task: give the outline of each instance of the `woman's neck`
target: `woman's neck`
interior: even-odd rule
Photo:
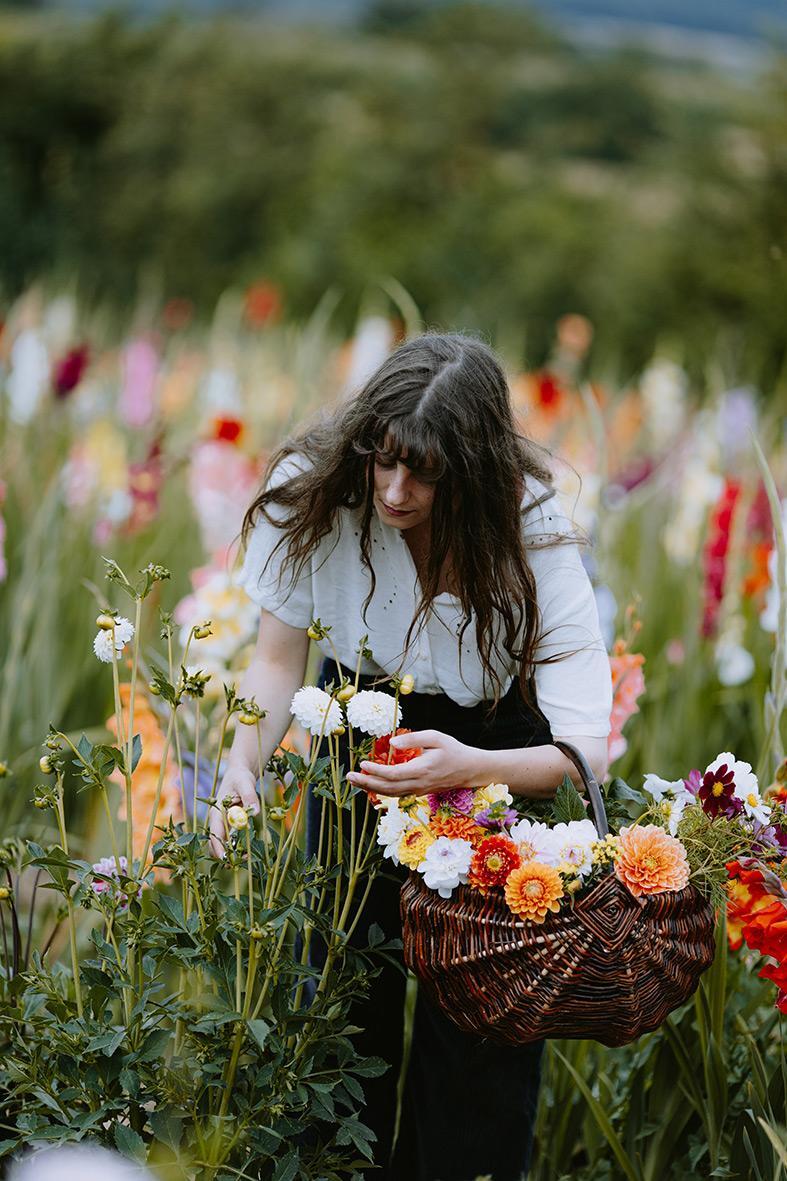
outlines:
[[[424,585],[429,563],[429,555],[431,547],[431,522],[428,520],[402,532],[402,536],[407,544],[414,562],[420,583]],[[449,553],[440,572],[436,593],[457,593],[453,579],[453,564]]]

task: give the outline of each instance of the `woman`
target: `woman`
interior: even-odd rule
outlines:
[[[564,737],[582,750],[599,780],[605,776],[612,689],[595,600],[568,522],[557,508],[551,474],[534,444],[516,433],[504,371],[487,345],[467,335],[429,333],[398,347],[353,399],[279,449],[269,464],[269,480],[244,517],[243,585],[262,610],[257,648],[239,689],[269,711],[263,725],[262,756],[266,762],[289,725],[289,704],[304,675],[312,618],[331,627],[330,640],[349,675],[362,648],[363,688],[395,673],[413,675],[416,690],[401,700],[407,745],[424,748],[419,758],[393,767],[364,763],[350,778],[359,787],[382,794],[436,791],[502,781],[520,795],[550,797],[566,774],[576,781],[575,766],[550,742]],[[377,1134],[375,1175],[411,1181],[463,1181],[489,1174],[497,1181],[517,1181],[528,1170],[543,1044],[503,1048],[462,1033],[419,994],[398,1139],[391,1161],[403,1021],[405,974],[386,968],[352,1021],[363,1028],[358,1051],[382,1056],[394,1068],[367,1086],[363,1118]],[[256,811],[257,735],[238,727],[219,796],[232,795]],[[377,878],[364,913],[367,924],[377,921],[389,937],[399,936],[398,881]],[[214,848],[223,838],[221,811],[213,809]],[[326,660],[320,683],[336,673]],[[322,639],[320,649],[330,658],[330,643]]]

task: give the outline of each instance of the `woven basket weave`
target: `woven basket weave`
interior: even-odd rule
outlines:
[[[510,911],[499,886],[485,896],[467,886],[459,886],[448,900],[426,887],[421,876],[412,871],[401,891],[404,959],[431,997],[460,1028],[497,1042],[520,1044],[543,1038],[592,1038],[608,1046],[623,1045],[658,1027],[668,1015],[690,997],[715,956],[715,917],[711,906],[696,888],[635,898],[610,871],[593,889],[559,914],[549,914],[542,924],[525,923]],[[591,802],[595,823],[601,837],[609,831],[601,793],[583,754],[569,743],[554,741],[579,769]]]

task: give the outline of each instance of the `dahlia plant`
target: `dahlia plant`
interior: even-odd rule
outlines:
[[[112,669],[115,744],[77,740],[51,725],[33,798],[38,823],[28,840],[7,841],[0,850],[4,878],[0,891],[2,1156],[11,1157],[24,1146],[96,1139],[180,1179],[354,1177],[369,1158],[372,1134],[360,1120],[364,1079],[380,1074],[387,1064],[355,1054],[350,1019],[352,1001],[367,990],[383,956],[393,948],[376,925],[363,936],[363,903],[379,864],[372,810],[341,774],[334,732],[345,723],[338,695],[345,687],[300,690],[291,706],[311,736],[306,754],[280,749],[268,765],[280,787],[270,800],[263,789],[257,817],[228,801],[225,857],[210,857],[206,812],[221,799],[220,763],[227,735],[236,723],[260,728],[265,711],[226,684],[212,777],[184,776],[185,754],[200,768],[198,712],[208,678],[198,664],[200,641],[212,633],[209,619],[190,628],[179,664],[174,660],[172,616],[160,613],[164,657],[152,660],[139,641],[146,598],[169,572],[151,564],[134,585],[116,563],[105,558],[107,579],[133,601],[133,621],[108,606],[99,615],[95,651]],[[76,792],[96,793],[102,801],[107,854],[96,861],[85,859],[85,835],[68,829]],[[302,841],[308,791],[321,797],[323,813],[319,856],[306,856]],[[394,696],[360,703],[371,718],[398,710]],[[357,733],[352,757],[366,757],[372,740]],[[316,967],[309,947],[318,940],[325,953]],[[117,823],[119,782],[124,823]]]

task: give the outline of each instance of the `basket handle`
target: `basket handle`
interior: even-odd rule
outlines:
[[[579,772],[590,801],[595,825],[600,837],[604,837],[610,832],[602,795],[597,781],[584,754],[575,746],[560,739],[553,739],[552,744],[562,751],[574,764]]]

